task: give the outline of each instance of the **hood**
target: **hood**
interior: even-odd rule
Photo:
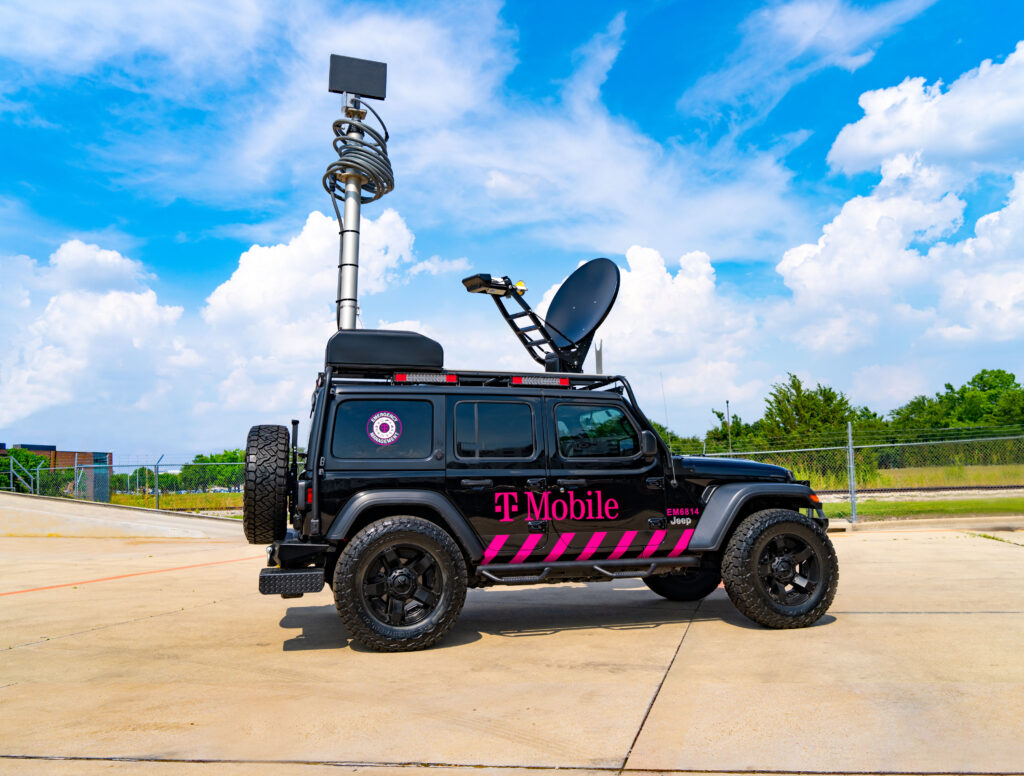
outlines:
[[[696,456],[675,456],[678,473],[684,477],[712,480],[764,480],[792,482],[793,478],[789,470],[779,466],[742,459]]]

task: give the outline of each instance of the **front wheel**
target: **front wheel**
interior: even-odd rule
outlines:
[[[825,531],[817,522],[797,512],[783,509],[769,509],[752,514],[742,521],[729,541],[722,561],[722,574],[726,592],[738,610],[748,618],[766,627],[778,629],[810,626],[823,616],[831,604],[838,585],[838,566],[834,549]]]
[[[453,626],[464,604],[467,586],[467,570],[461,550],[449,534],[436,524],[420,518],[403,516],[380,519],[361,530],[344,549],[337,563],[333,586],[337,610],[350,634],[364,646],[379,651],[408,651],[426,648],[440,640]]]

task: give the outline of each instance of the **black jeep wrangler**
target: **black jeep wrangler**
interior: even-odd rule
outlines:
[[[434,644],[452,627],[464,604],[467,587],[639,577],[656,594],[675,601],[701,600],[723,582],[728,596],[745,616],[771,629],[812,625],[828,610],[837,589],[838,566],[818,497],[784,468],[741,460],[672,455],[639,408],[625,377],[567,372],[521,373],[445,371],[441,345],[421,335],[398,331],[340,330],[331,338],[313,399],[312,423],[304,466],[299,469],[296,426],[255,426],[247,437],[243,530],[250,543],[268,543],[268,567],[260,573],[260,592],[294,598],[332,584],[337,609],[351,635],[369,648],[388,651],[420,649]]]

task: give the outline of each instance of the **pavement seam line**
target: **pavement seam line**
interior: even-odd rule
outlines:
[[[389,762],[310,760],[281,760],[226,758],[187,758],[112,756],[0,754],[0,760],[26,760],[142,763],[292,765],[331,767],[455,769],[482,768],[533,771],[570,771],[613,772],[629,774],[737,774],[793,776],[1024,776],[1024,771],[966,771],[885,770],[858,771],[854,770],[799,770],[731,769],[724,771],[717,769],[623,769],[613,766],[506,765],[424,762]]]
[[[654,692],[634,737],[619,769],[619,775],[625,770],[635,746],[643,730],[655,702],[680,651],[684,641],[703,603],[702,598],[694,609],[674,652]]]
[[[262,559],[260,555],[250,557],[208,562],[177,567],[136,572],[121,575],[76,582],[63,583],[55,585],[45,586],[28,589],[0,592],[0,597],[18,594],[36,592],[68,587],[72,587],[100,582],[111,581],[144,575],[169,572],[250,560]]]

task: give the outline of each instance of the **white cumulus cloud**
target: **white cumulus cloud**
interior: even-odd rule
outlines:
[[[865,114],[859,121],[842,128],[829,153],[828,161],[834,168],[849,173],[875,169],[885,160],[899,154],[921,153],[928,164],[940,163],[976,169],[995,168],[1005,171],[1019,165],[1024,158],[1024,41],[1001,64],[985,59],[978,67],[963,74],[945,89],[940,81],[930,85],[921,77],[908,78],[898,85],[864,93],[858,101]]]

